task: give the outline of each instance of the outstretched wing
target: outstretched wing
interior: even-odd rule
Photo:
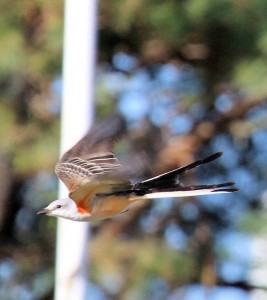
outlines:
[[[69,196],[77,203],[84,202],[85,198],[87,199],[90,194],[95,194],[100,187],[99,184],[99,178],[110,177],[115,173],[120,173],[121,165],[113,153],[113,149],[114,143],[123,132],[125,128],[125,124],[123,118],[115,117],[95,124],[88,134],[80,140],[77,144],[64,154],[57,164],[55,169],[55,173],[59,178],[67,187],[69,191]],[[104,187],[103,182],[102,184],[102,190]]]
[[[56,166],[55,170],[56,174],[62,181],[67,187],[70,193],[85,184],[91,182],[97,178],[95,177],[101,175],[117,170],[122,167],[112,152],[108,152],[106,153],[94,153],[83,158],[75,156],[71,157],[67,160],[62,162],[60,161]]]

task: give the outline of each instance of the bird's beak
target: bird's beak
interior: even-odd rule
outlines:
[[[46,215],[50,213],[50,210],[46,208],[45,208],[41,209],[41,210],[37,212],[37,214],[41,214]]]

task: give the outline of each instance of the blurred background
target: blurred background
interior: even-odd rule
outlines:
[[[176,0],[156,1],[100,0],[98,14],[98,53],[95,106],[97,119],[119,113],[127,119],[128,133],[118,145],[116,152],[121,161],[131,165],[140,179],[176,168],[219,151],[224,151],[224,157],[187,175],[191,183],[213,183],[234,180],[240,189],[239,193],[180,199],[165,199],[144,202],[134,206],[130,211],[114,219],[91,223],[91,239],[88,249],[91,299],[137,299],[234,300],[267,299],[267,191],[266,183],[267,175],[267,2],[263,0]],[[9,1],[0,0],[0,137],[0,299],[40,300],[53,299],[56,219],[37,216],[36,212],[57,197],[57,179],[53,172],[59,154],[59,119],[61,110],[63,19],[64,2],[56,0],[13,0],[11,5]]]

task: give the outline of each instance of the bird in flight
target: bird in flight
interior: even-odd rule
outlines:
[[[216,153],[202,160],[198,160],[190,164],[137,183],[132,183],[123,171],[123,167],[114,155],[113,150],[114,144],[124,127],[124,121],[120,118],[114,118],[97,123],[93,126],[92,130],[67,152],[62,157],[56,165],[55,172],[61,181],[67,186],[69,193],[68,198],[59,199],[52,202],[46,207],[39,211],[38,214],[59,217],[76,221],[86,221],[107,219],[115,216],[127,211],[130,204],[135,201],[140,200],[160,198],[169,198],[229,193],[237,191],[239,189],[231,187],[235,184],[231,182],[207,185],[191,185],[187,186],[183,185],[181,178],[188,171],[202,165],[214,161],[224,153],[220,152]]]

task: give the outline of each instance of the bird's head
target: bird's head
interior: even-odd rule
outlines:
[[[60,217],[73,220],[78,213],[77,207],[74,201],[69,198],[66,198],[62,199],[56,200],[52,202],[46,207],[40,210],[37,214],[41,214],[45,215],[50,216]]]

